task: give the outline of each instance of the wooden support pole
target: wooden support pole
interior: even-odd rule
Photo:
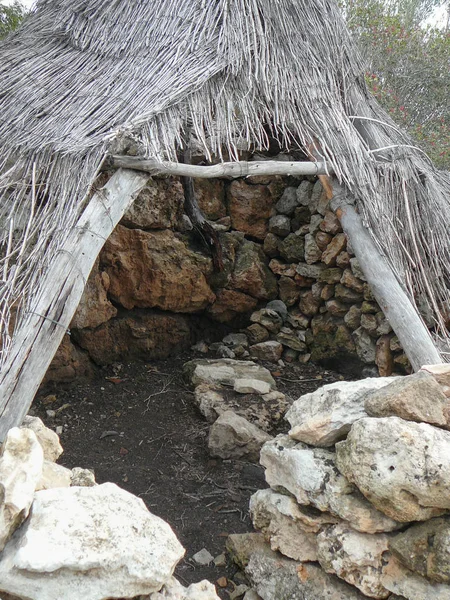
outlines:
[[[161,175],[182,176],[196,178],[237,178],[250,176],[285,175],[297,176],[310,175],[327,175],[333,173],[332,167],[323,162],[262,161],[248,162],[230,162],[207,166],[196,165],[165,161],[159,161],[128,156],[113,156],[108,159],[106,166],[116,168],[121,167],[129,169],[134,169],[146,172],[152,175]]]
[[[68,328],[81,299],[90,272],[103,245],[135,198],[147,182],[148,176],[136,171],[118,170],[101,190],[95,193],[58,254],[57,254],[35,293],[32,304],[13,340],[6,363],[0,375],[0,441],[3,441],[10,428],[21,424],[32,402],[40,384]]]
[[[333,178],[332,182],[333,196],[331,206],[340,220],[344,231],[348,237],[358,261],[366,277],[374,296],[398,338],[414,370],[419,370],[423,365],[444,363],[435,345],[430,333],[407,295],[400,285],[389,264],[374,242],[368,230],[364,227],[361,217],[357,212],[355,206],[355,201],[348,191]]]

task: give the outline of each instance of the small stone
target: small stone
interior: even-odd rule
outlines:
[[[384,314],[380,311],[375,315],[377,320],[378,325],[377,332],[378,335],[386,335],[392,332],[392,329],[389,323]]]
[[[293,279],[286,277],[282,276],[278,283],[279,291],[279,295],[280,299],[284,302],[286,306],[293,306],[299,299],[300,292],[299,288]]]
[[[63,433],[63,427],[61,426],[57,426],[55,429],[56,434],[59,436]]]
[[[272,310],[276,312],[280,316],[284,323],[288,315],[287,307],[285,303],[283,301],[279,300],[274,300],[266,304],[266,310]]]
[[[292,327],[302,329],[306,329],[309,325],[310,321],[309,317],[305,315],[297,309],[292,309],[289,313],[286,322],[292,326]]]
[[[411,374],[413,371],[409,360],[405,353],[400,354],[394,357],[394,364],[400,368],[403,372],[407,374]]]
[[[321,264],[309,265],[305,263],[299,263],[296,267],[296,271],[298,275],[310,279],[318,279],[325,267]]]
[[[335,299],[332,299],[327,301],[325,306],[326,306],[327,311],[334,316],[339,317],[345,316],[349,307]]]
[[[254,323],[245,329],[246,334],[250,344],[254,344],[265,341],[269,339],[270,335],[266,328],[258,323]]]
[[[291,349],[297,351],[306,351],[305,336],[305,332],[300,330],[295,331],[291,329],[284,327],[277,336],[277,341]]]
[[[342,269],[346,269],[350,264],[350,256],[348,252],[347,251],[343,251],[337,256],[336,261],[336,266],[337,266]]]
[[[376,356],[375,361],[379,371],[380,377],[387,377],[392,374],[394,369],[394,365],[392,353],[390,349],[390,337],[387,335],[383,335],[377,340],[376,345]]]
[[[308,316],[313,316],[318,313],[321,302],[320,299],[315,298],[311,291],[307,291],[302,293],[300,298],[299,307],[302,313]]]
[[[321,282],[329,284],[334,284],[339,283],[342,275],[341,269],[335,267],[333,268],[327,268],[323,269],[321,273],[319,274],[318,279]]]
[[[378,333],[377,331],[378,327],[378,323],[375,315],[371,314],[362,314],[361,319],[361,327],[367,331],[371,337],[378,338]]]
[[[424,423],[415,423],[395,417],[384,418],[364,418],[355,422],[346,440],[336,444],[337,464],[340,471],[350,481],[354,483],[376,508],[397,521],[406,522],[417,520],[425,520],[440,515],[450,508],[450,433]]]
[[[309,224],[311,218],[311,214],[307,206],[300,206],[295,209],[293,217],[291,220],[291,227],[294,232],[300,229],[302,225]]]
[[[210,564],[210,563],[214,561],[214,558],[209,551],[205,548],[204,548],[192,556],[192,560],[198,564],[199,565],[205,566]]]
[[[365,399],[365,410],[370,416],[383,417],[396,416],[409,421],[423,422],[439,426],[447,426],[448,400],[440,386],[431,375],[425,372],[420,372],[409,376],[396,379],[387,386],[372,392]]]
[[[361,320],[362,310],[355,305],[352,305],[349,309],[348,313],[345,315],[344,320],[345,324],[352,330],[356,329],[360,326]]]
[[[322,221],[322,215],[318,214],[313,214],[310,218],[310,222],[308,227],[308,231],[305,231],[306,234],[308,232],[315,236],[316,234],[319,230],[320,225]]]
[[[342,231],[341,225],[339,220],[337,216],[331,211],[327,211],[323,219],[320,224],[320,230],[335,235]]]
[[[276,235],[272,233],[268,233],[264,239],[263,249],[265,254],[270,257],[274,257],[278,255],[278,246],[280,239]]]
[[[362,295],[351,289],[345,286],[340,283],[338,283],[335,288],[335,294],[336,298],[346,303],[353,304],[361,302],[363,299]]]
[[[230,386],[234,386],[234,380],[243,378],[256,379],[268,382],[274,390],[276,386],[275,382],[269,371],[265,368],[250,361],[240,361],[229,359],[221,359],[217,360],[205,359],[196,359],[185,364],[183,370],[186,377],[191,381],[192,385],[196,386],[202,383]]]
[[[289,234],[291,230],[291,226],[289,217],[282,215],[276,215],[271,217],[269,221],[269,232],[273,234],[277,235],[281,237],[285,237]]]
[[[282,344],[277,341],[269,340],[270,341],[263,342],[250,346],[249,351],[251,357],[256,359],[263,360],[276,363],[281,359],[283,348]]]
[[[320,298],[325,301],[327,301],[331,299],[334,295],[335,289],[334,285],[330,284],[325,284],[322,289],[320,294]]]
[[[375,342],[367,332],[361,327],[353,332],[353,335],[356,347],[356,351],[360,359],[364,362],[369,364],[375,362],[376,358],[376,346]]]
[[[350,262],[351,268],[352,271],[356,278],[357,278],[365,282],[367,281],[367,280],[361,267],[357,259],[358,258],[351,258]]]
[[[223,459],[247,457],[250,460],[256,462],[259,460],[259,452],[264,443],[271,439],[272,437],[232,411],[226,411],[221,415],[211,427],[208,442],[208,448],[211,455],[219,457]]]
[[[261,381],[253,379],[236,379],[234,383],[234,391],[241,394],[255,394],[262,395],[270,393],[270,385],[266,382]]]
[[[227,410],[225,400],[221,393],[209,385],[209,384],[203,383],[195,387],[194,397],[195,402],[201,413],[209,423],[213,423],[221,414]]]
[[[379,308],[377,304],[374,302],[366,301],[362,302],[361,309],[363,314],[371,313],[375,314],[379,312]]]
[[[55,462],[63,452],[63,450],[58,437],[54,431],[46,427],[40,418],[26,415],[21,426],[23,428],[31,429],[35,433],[44,453],[44,459]]]
[[[279,253],[287,262],[292,263],[296,263],[300,261],[304,260],[305,254],[305,238],[300,235],[296,233],[289,233],[279,244]]]
[[[215,557],[214,559],[214,563],[216,567],[222,567],[226,565],[226,557],[225,553],[221,553],[221,554]]]
[[[364,282],[360,279],[355,276],[350,268],[346,268],[342,274],[341,283],[345,286],[355,291],[359,294],[363,294],[364,290]]]
[[[92,487],[96,485],[95,476],[94,472],[88,469],[78,467],[72,468],[71,486],[88,487]]]
[[[390,591],[398,595],[401,599],[405,598],[409,600],[449,600],[450,596],[450,586],[443,584],[431,582],[415,573],[412,572],[401,565],[398,561],[391,557],[388,564],[383,570],[381,581],[384,587]]]
[[[249,589],[248,585],[244,584],[239,584],[241,585],[236,586],[234,590],[229,595],[230,600],[237,600],[237,598],[241,598]]]
[[[192,346],[191,350],[195,352],[199,352],[202,354],[206,354],[209,352],[209,348],[207,344],[203,341],[199,341],[199,342]]]
[[[229,347],[234,348],[238,346],[248,347],[248,340],[246,335],[242,333],[231,333],[224,337],[222,341],[225,345]]]
[[[319,231],[318,231],[315,236],[315,240],[318,247],[322,252],[324,251],[332,240],[333,239],[331,235],[325,232]]]
[[[268,309],[262,309],[255,312],[251,315],[250,320],[254,323],[258,323],[266,328],[270,333],[276,333],[282,328],[283,320],[276,310]]]
[[[329,200],[320,180],[318,180],[314,185],[311,204],[315,206],[318,213],[324,216],[329,208]]]
[[[298,204],[297,193],[296,195],[297,190],[293,187],[287,187],[284,191],[279,201],[276,203],[275,208],[278,213],[290,216],[294,213],[294,211]]]
[[[47,417],[51,418],[55,418],[56,414],[56,411],[54,410],[46,410]]]
[[[299,186],[296,191],[297,195],[297,201],[299,205],[306,206],[310,204],[313,188],[313,184],[305,179]]]
[[[325,250],[322,254],[321,259],[323,263],[329,267],[336,266],[337,256],[345,249],[347,241],[346,236],[343,232],[339,234],[335,235]]]
[[[275,258],[270,261],[269,266],[270,270],[277,275],[289,277],[294,277],[296,273],[295,264],[286,264]]]
[[[322,252],[316,243],[314,235],[309,233],[305,236],[304,243],[304,257],[307,264],[313,264],[318,262],[321,260]]]
[[[221,358],[230,359],[235,359],[236,355],[234,351],[227,347],[221,344],[217,347],[216,352],[217,356]]]
[[[245,594],[243,598],[243,600],[263,600],[257,593],[256,591],[249,589]]]

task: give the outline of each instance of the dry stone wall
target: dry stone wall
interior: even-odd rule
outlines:
[[[336,217],[329,209],[326,195],[319,181],[314,178],[298,179],[276,177],[254,177],[235,181],[205,180],[196,182],[198,201],[204,213],[219,232],[224,254],[224,271],[213,272],[211,259],[194,235],[189,221],[183,214],[183,191],[178,180],[171,178],[154,178],[145,188],[106,243],[90,277],[81,303],[72,323],[72,337],[65,340],[46,379],[71,379],[75,375],[89,375],[93,364],[102,365],[126,358],[161,358],[188,347],[203,337],[213,342],[226,330],[242,330],[247,336],[252,356],[263,359],[307,362],[325,360],[335,367],[352,366],[356,375],[365,367],[384,376],[397,372],[408,372],[409,363],[375,300]],[[266,304],[276,299],[276,306]]]

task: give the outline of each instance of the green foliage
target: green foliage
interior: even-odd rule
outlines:
[[[27,9],[17,0],[13,4],[9,5],[0,4],[0,39],[4,38],[9,33],[17,28],[27,14]]]
[[[450,87],[450,30],[421,26],[424,19],[436,5],[441,4],[436,0],[357,0],[344,5],[344,9],[349,26],[356,37],[367,60],[367,82],[372,92],[396,122],[412,134],[438,167],[450,168],[450,104],[448,98]]]

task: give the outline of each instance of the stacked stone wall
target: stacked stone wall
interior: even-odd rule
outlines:
[[[205,180],[196,182],[198,201],[205,215],[219,231],[224,253],[224,270],[219,273],[213,271],[211,259],[194,234],[188,220],[183,214],[183,191],[178,179],[156,177],[145,188],[106,243],[88,281],[83,299],[71,325],[72,337],[65,340],[47,376],[47,380],[67,379],[91,373],[93,363],[101,365],[128,358],[162,358],[189,347],[201,338],[215,341],[228,330],[243,330],[246,334],[254,356],[304,362],[327,360],[337,368],[352,364],[357,375],[366,366],[383,375],[409,370],[408,362],[397,340],[374,299],[337,219],[329,209],[326,195],[319,181],[314,178],[256,177],[233,181]],[[266,304],[272,300],[279,300],[277,314]],[[258,344],[271,342],[269,355]]]

